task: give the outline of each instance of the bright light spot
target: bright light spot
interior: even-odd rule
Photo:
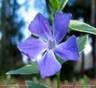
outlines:
[[[90,43],[88,41],[86,45],[85,44],[84,54],[87,55],[92,51],[92,48]]]
[[[78,20],[82,22],[84,22],[84,18],[83,17],[79,17],[79,19]]]
[[[25,65],[28,67],[30,67],[30,65]]]
[[[27,64],[28,62],[28,57],[27,56],[23,54],[22,56],[24,57],[22,58],[24,63]]]
[[[0,32],[0,41],[2,38],[2,32]]]
[[[17,12],[18,16],[20,16],[20,17],[25,19],[25,16],[27,15],[24,15],[28,13],[25,11],[25,7],[21,7]]]
[[[29,35],[30,37],[32,33],[28,30],[28,25],[24,25],[26,26],[22,27],[21,31],[23,31],[23,34],[24,36],[22,40],[23,41],[29,37]]]
[[[42,54],[39,54],[36,59],[38,63],[39,62],[42,60]]]
[[[22,5],[26,0],[17,0],[18,4]]]
[[[29,9],[25,15],[25,19],[24,20],[29,24],[34,18],[38,12],[35,10]]]

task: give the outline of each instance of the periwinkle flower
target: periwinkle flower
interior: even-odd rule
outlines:
[[[55,12],[53,23],[53,28],[50,26],[47,19],[39,13],[30,24],[29,27],[30,32],[32,32],[32,34],[39,37],[40,38],[34,38],[31,36],[23,42],[18,46],[19,50],[25,54],[30,58],[33,60],[37,60],[39,69],[40,69],[40,73],[42,77],[42,78],[51,76],[55,74],[59,71],[60,71],[61,67],[61,65],[56,58],[56,56],[54,55],[56,55],[62,59],[62,60],[67,61],[69,60],[76,61],[79,59],[79,52],[77,44],[76,37],[74,35],[72,36],[66,41],[62,43],[60,43],[61,41],[64,37],[68,31],[68,28],[71,17],[71,15],[69,12],[68,14],[61,12],[57,12],[56,14]],[[41,58],[37,59],[37,58],[40,54],[41,56]]]

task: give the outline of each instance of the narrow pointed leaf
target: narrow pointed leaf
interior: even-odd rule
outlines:
[[[69,0],[61,0],[60,8],[58,9],[63,10],[68,1]]]
[[[70,23],[69,27],[71,31],[77,31],[81,32],[88,33],[95,35],[96,35],[96,28],[91,26],[90,25],[83,22],[78,21],[74,20],[71,20]]]
[[[83,52],[83,51],[88,40],[88,35],[84,35],[86,36],[79,37],[77,41],[79,47],[79,51],[80,53]]]
[[[58,0],[49,0],[49,2],[50,6],[49,4],[51,11],[56,11],[54,12],[58,11],[60,3],[60,1]]]
[[[6,74],[13,74],[16,75],[14,74],[24,75],[28,75],[35,74],[39,74],[39,71],[36,63],[32,63],[32,64],[27,65],[18,69],[7,72]]]
[[[26,87],[27,88],[49,88],[49,87],[45,85],[40,83],[36,83],[31,81],[25,81]]]

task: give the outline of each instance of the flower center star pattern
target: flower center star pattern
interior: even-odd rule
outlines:
[[[38,63],[38,65],[42,78],[48,77],[53,75],[60,71],[61,67],[61,65],[56,58],[56,56],[54,55],[56,55],[62,59],[62,60],[67,61],[69,60],[76,61],[78,60],[80,56],[79,55],[79,50],[77,44],[76,37],[74,35],[70,37],[67,41],[60,43],[68,31],[68,28],[70,20],[72,15],[69,13],[58,12],[56,13],[55,13],[53,22],[53,26],[52,30],[50,29],[51,27],[49,24],[47,19],[42,15],[40,13],[36,15],[36,16],[32,22],[30,23],[29,28],[30,32],[34,35],[39,37],[38,38],[34,38],[31,36],[23,42],[18,45],[19,50],[33,60],[36,60]],[[40,54],[41,56],[41,57],[38,61],[38,58],[37,58]]]

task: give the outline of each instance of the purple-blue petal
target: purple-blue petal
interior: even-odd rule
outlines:
[[[45,50],[47,46],[44,42],[40,40],[35,38],[30,37],[23,42],[18,45],[18,49],[23,53],[28,56],[28,57],[33,59],[37,57],[37,56],[43,52],[45,51],[43,50]]]
[[[40,73],[42,77],[43,78],[51,76],[55,74],[59,71],[60,71],[61,67],[61,65],[56,59],[54,54],[52,50],[50,50],[46,52],[43,57],[42,60],[38,62],[39,70],[40,68]]]
[[[59,43],[64,37],[68,31],[68,28],[70,20],[72,15],[70,13],[66,14],[68,13],[58,12],[57,12],[54,17],[53,31],[55,39],[56,39],[57,43]]]
[[[64,60],[64,61],[73,60],[71,61],[76,61],[80,58],[79,51],[77,43],[76,38],[75,36],[71,36],[67,41],[58,45],[54,50],[54,51],[56,54],[58,56]]]
[[[47,19],[42,15],[39,13],[38,13],[34,19],[30,24],[29,27],[30,32],[31,31],[33,35],[46,39],[50,38],[52,35],[50,30],[50,26]]]

